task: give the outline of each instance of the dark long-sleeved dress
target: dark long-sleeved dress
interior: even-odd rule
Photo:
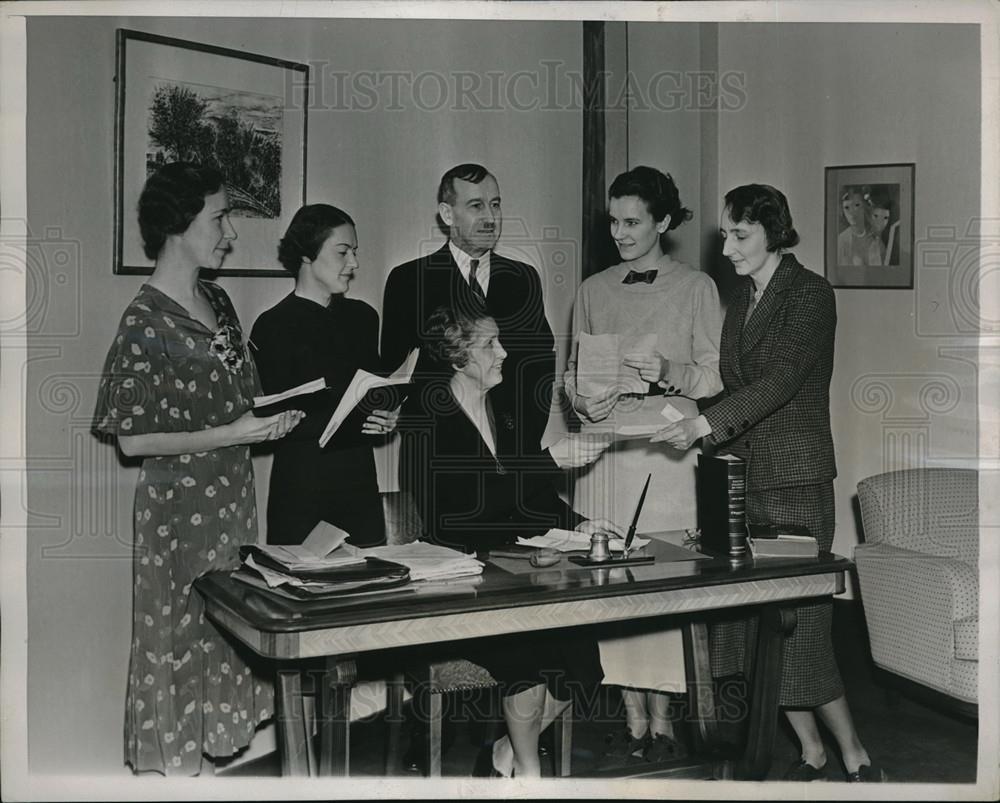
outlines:
[[[437,543],[467,551],[479,551],[517,542],[517,538],[539,535],[552,528],[572,529],[585,519],[559,498],[554,482],[559,470],[547,452],[536,448],[533,454],[523,454],[515,416],[499,409],[492,415],[496,457],[445,384],[433,387],[430,424],[415,434],[422,479],[415,498],[428,537]],[[603,677],[596,640],[573,630],[506,636],[462,646],[465,657],[486,667],[499,682],[505,695],[545,681],[555,698],[568,699],[570,692],[594,687]]]
[[[292,293],[259,316],[252,329],[251,346],[265,394],[278,393],[322,376],[332,390],[322,408],[310,408],[305,419],[276,445],[270,480],[267,513],[267,541],[276,544],[300,544],[319,521],[327,521],[351,533],[350,543],[361,546],[380,544],[385,538],[384,522],[373,453],[374,437],[341,431],[322,449],[317,440],[358,368],[374,373],[379,370],[377,313],[367,303],[335,295],[327,307]]]

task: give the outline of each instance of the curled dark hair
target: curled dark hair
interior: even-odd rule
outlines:
[[[783,249],[793,247],[799,242],[799,236],[794,228],[786,197],[781,191],[769,185],[759,184],[750,184],[737,187],[729,191],[724,197],[725,207],[733,223],[743,222],[760,223],[765,232],[768,252],[773,252]]]
[[[476,184],[481,182],[488,176],[492,176],[489,170],[481,165],[473,163],[464,163],[449,169],[441,178],[437,194],[438,203],[454,204],[456,200],[456,194],[453,182],[457,179]]]
[[[648,210],[656,222],[663,221],[668,214],[670,218],[667,230],[675,229],[684,222],[692,218],[692,212],[681,204],[677,187],[670,174],[666,174],[654,168],[646,166],[638,166],[617,176],[610,186],[608,193],[609,199],[633,196],[643,199]]]
[[[296,212],[278,246],[278,260],[286,270],[294,276],[298,275],[303,259],[315,260],[322,248],[323,244],[335,228],[345,224],[355,225],[350,215],[338,208],[328,204],[310,204],[302,207]]]
[[[168,236],[185,232],[204,207],[206,197],[221,190],[225,184],[223,174],[213,166],[184,162],[176,162],[164,165],[147,179],[138,201],[138,219],[145,256],[150,259],[156,259],[160,253]]]
[[[447,307],[438,307],[430,315],[424,325],[421,337],[421,349],[440,368],[463,368],[467,363],[469,358],[468,351],[477,333],[479,326],[486,321],[493,321],[492,317],[484,312],[457,310]]]

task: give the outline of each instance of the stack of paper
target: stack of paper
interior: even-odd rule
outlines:
[[[244,564],[233,575],[237,578],[258,586],[257,578],[261,578],[269,588],[290,591],[300,598],[347,593],[360,589],[399,584],[407,581],[408,571],[404,566],[368,559],[343,543],[349,534],[326,521],[319,523],[301,546],[259,545],[245,545],[239,549]]]
[[[551,548],[561,552],[589,550],[591,545],[591,536],[585,533],[553,528],[543,535],[527,538],[518,538],[518,544],[541,548]],[[622,539],[611,537],[609,541],[609,547],[611,551],[624,551],[624,543]],[[649,539],[642,538],[637,536],[633,540],[631,549],[638,549],[649,543]]]
[[[442,546],[421,541],[417,541],[407,544],[393,545],[357,550],[357,554],[367,557],[373,557],[403,565],[409,568],[411,581],[449,579],[482,574],[484,564],[473,556]]]

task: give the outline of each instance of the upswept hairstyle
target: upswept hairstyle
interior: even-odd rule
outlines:
[[[478,184],[488,176],[494,175],[488,169],[481,165],[473,163],[464,163],[456,166],[448,170],[442,177],[439,184],[437,195],[437,202],[452,205],[456,202],[456,195],[454,185],[456,179]]]
[[[296,212],[278,246],[278,260],[288,272],[297,277],[304,257],[312,261],[316,259],[324,243],[334,229],[345,224],[356,225],[349,214],[334,206],[327,204],[310,204],[302,207]]]
[[[430,315],[422,328],[421,341],[421,348],[439,368],[464,367],[469,359],[468,351],[475,337],[478,326],[485,321],[493,321],[492,317],[484,312],[462,311],[446,307],[438,307]]]
[[[146,258],[157,259],[169,235],[184,233],[204,207],[206,197],[219,191],[224,185],[224,175],[214,166],[185,162],[174,162],[163,166],[147,179],[138,201],[138,220]]]
[[[675,229],[684,222],[691,219],[694,213],[682,206],[676,184],[669,173],[665,174],[657,169],[646,166],[638,166],[617,176],[610,186],[608,193],[608,199],[636,196],[643,200],[648,210],[656,222],[661,222],[668,214],[671,218],[666,230]]]
[[[765,232],[768,252],[773,252],[783,249],[793,247],[799,242],[799,236],[794,228],[786,197],[781,191],[769,185],[759,184],[750,184],[737,187],[729,191],[724,197],[725,208],[734,222],[760,223]]]

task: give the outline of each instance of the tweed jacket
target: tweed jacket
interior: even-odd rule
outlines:
[[[747,461],[747,491],[818,484],[832,480],[836,472],[829,411],[829,387],[832,373],[836,319],[835,294],[826,279],[804,268],[791,254],[785,254],[750,317],[744,324],[751,293],[751,280],[747,277],[734,294],[724,321],[720,353],[720,371],[724,385],[724,398],[703,413],[713,431],[705,440]]]
[[[536,451],[547,424],[555,372],[554,338],[545,314],[541,281],[535,269],[529,265],[509,259],[494,251],[490,256],[490,276],[486,301],[486,312],[497,321],[500,341],[507,353],[503,369],[504,381],[489,392],[500,408],[510,410],[518,417],[525,453]],[[412,349],[419,346],[424,324],[431,313],[439,306],[471,310],[479,307],[446,244],[437,252],[394,268],[388,277],[384,293],[381,356],[386,370],[394,370]],[[421,354],[416,370],[416,379],[420,386],[436,376],[431,362]],[[413,404],[413,397],[405,412],[410,416],[427,411],[427,404]]]

